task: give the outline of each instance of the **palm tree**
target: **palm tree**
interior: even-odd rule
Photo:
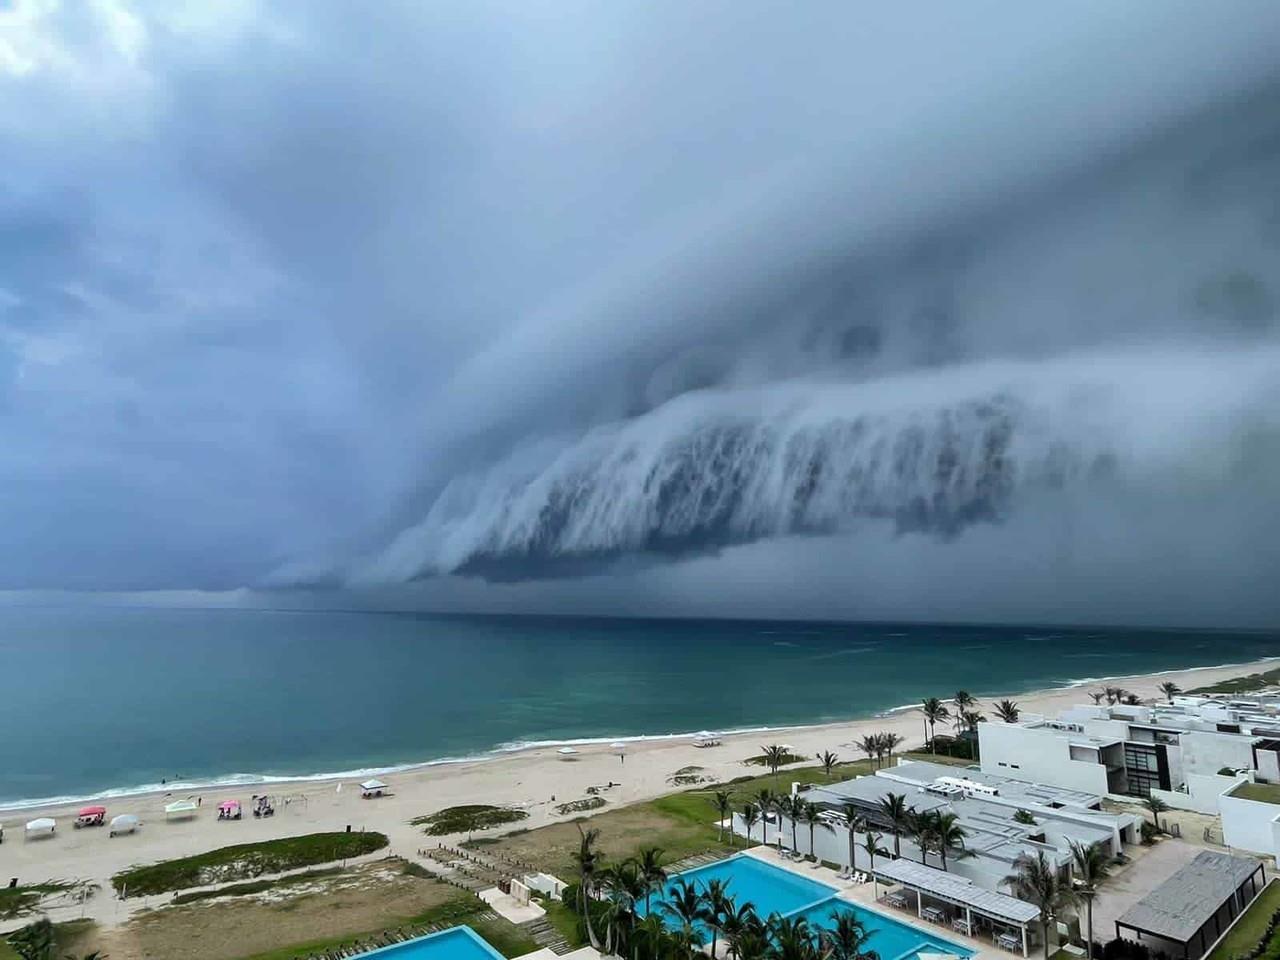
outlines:
[[[780,797],[767,788],[762,788],[757,794],[755,801],[760,810],[762,816],[775,809],[780,801]]]
[[[889,822],[891,831],[894,837],[894,858],[901,858],[900,845],[900,837],[907,827],[910,819],[910,811],[906,804],[905,795],[888,793],[880,801],[881,812]]]
[[[1123,703],[1127,705],[1140,705],[1142,701],[1138,695],[1133,693],[1126,693],[1123,699]]]
[[[578,902],[590,943],[597,950],[600,946],[591,922],[590,905],[592,888],[603,861],[603,855],[594,848],[599,836],[599,829],[585,830],[578,824],[578,830],[580,834],[580,848],[573,856],[578,867],[579,879]]]
[[[1035,857],[1025,854],[1015,861],[1017,872],[1006,876],[1002,882],[1010,884],[1020,898],[1040,908],[1040,922],[1045,960],[1049,959],[1049,941],[1048,932],[1058,913],[1070,905],[1075,899],[1074,893],[1067,884],[1063,883],[1057,870],[1047,859],[1042,851],[1038,851]]]
[[[817,758],[823,767],[827,780],[831,779],[833,769],[838,761],[838,756],[834,753],[830,751],[824,751]]]
[[[769,952],[770,960],[816,960],[816,952],[808,923],[802,915],[791,920],[776,914],[769,920],[769,930],[772,936],[773,946]]]
[[[710,957],[715,958],[718,938],[723,929],[723,919],[733,911],[733,900],[728,894],[726,881],[712,879],[707,882],[703,897],[705,908],[705,921],[712,934]]]
[[[863,950],[869,935],[861,920],[851,910],[833,911],[831,915],[832,925],[820,936],[823,960],[869,960],[877,956],[874,951]]]
[[[878,757],[881,749],[877,734],[869,734],[860,738],[859,747],[867,756],[869,760],[874,756]]]
[[[1168,698],[1169,703],[1172,703],[1173,697],[1182,693],[1182,689],[1175,683],[1171,681],[1166,681],[1161,683],[1159,688],[1164,695]]]
[[[751,832],[755,824],[758,820],[762,822],[755,804],[748,802],[742,808],[741,815],[746,833],[746,837],[748,845],[751,841]],[[764,841],[765,832],[762,826],[762,844]]]
[[[810,854],[816,862],[819,859],[816,853],[814,834],[816,826],[820,821],[820,816],[821,810],[817,805],[811,802],[804,802],[802,805],[802,815],[809,828],[810,850]]]
[[[605,935],[606,954],[619,953],[625,941],[630,940],[636,917],[635,908],[640,899],[647,896],[649,888],[640,871],[637,861],[629,859],[605,869],[601,877],[601,886],[607,892],[608,898],[603,917],[606,926]]]
[[[640,850],[636,859],[637,870],[645,886],[644,899],[646,916],[649,912],[651,893],[656,889],[661,888],[666,881],[667,875],[662,863],[663,850],[655,845]]]
[[[964,849],[964,841],[968,832],[959,824],[957,815],[951,812],[936,814],[932,819],[931,829],[933,840],[941,857],[941,862],[944,873],[947,869],[947,849],[952,848]]]
[[[1075,841],[1069,841],[1072,857],[1077,895],[1086,905],[1087,957],[1092,958],[1093,932],[1093,904],[1097,894],[1097,887],[1108,875],[1109,858],[1099,845],[1088,845]]]
[[[697,925],[707,920],[708,915],[704,895],[693,885],[683,878],[678,878],[669,892],[668,898],[662,905],[664,911],[679,923],[681,928],[678,935],[683,943],[692,947],[701,945],[702,939]]]
[[[1092,698],[1095,705],[1100,705],[1101,701],[1108,695],[1103,691],[1093,691],[1088,695]]]
[[[729,953],[735,960],[739,957],[740,945],[744,937],[749,936],[752,928],[759,922],[753,904],[749,902],[738,904],[730,899],[727,910],[721,919],[721,929],[729,948]]]
[[[934,819],[936,815],[933,811],[917,812],[912,808],[908,813],[906,828],[907,832],[914,836],[921,853],[921,863],[927,866],[927,857],[934,844]]]
[[[967,711],[973,708],[977,702],[975,698],[965,690],[961,689],[956,692],[953,697],[953,701],[955,706],[956,722],[957,730],[961,727],[963,715]]]
[[[997,702],[994,706],[994,710],[997,715],[1003,722],[1011,724],[1018,722],[1020,715],[1020,710],[1017,702],[1008,699],[1004,699]]]
[[[931,697],[922,701],[921,711],[928,726],[928,735],[931,752],[937,753],[933,746],[934,728],[937,723],[945,720],[950,717],[950,710],[936,697]]]
[[[637,952],[641,942],[646,945],[648,952],[648,960],[660,960],[664,951],[664,946],[670,940],[664,921],[658,913],[648,913],[639,924],[635,932],[635,942],[634,947]]]
[[[869,868],[873,881],[873,899],[878,899],[878,889],[876,885],[875,869],[874,865],[876,856],[889,856],[889,851],[879,846],[882,834],[873,833],[869,828],[864,836],[863,849],[867,854],[869,859]]]
[[[732,811],[732,795],[727,791],[720,790],[714,793],[711,802],[718,812],[718,842],[723,842],[723,836],[724,822],[730,815]],[[732,829],[730,835],[730,844],[732,847]]]
[[[849,867],[852,871],[856,866],[854,853],[855,847],[856,833],[861,829],[867,829],[866,822],[859,808],[852,804],[846,803],[841,811],[848,823]]]
[[[1146,798],[1144,804],[1152,816],[1153,824],[1158,832],[1164,833],[1164,831],[1159,819],[1160,814],[1166,812],[1169,808],[1167,804],[1157,796],[1151,795]]]
[[[780,799],[777,804],[777,810],[779,814],[786,817],[790,820],[792,837],[792,850],[799,854],[797,838],[798,823],[802,817],[804,808],[803,802],[798,796],[790,795]],[[778,827],[781,829],[781,822]]]
[[[762,747],[764,759],[776,781],[779,768],[785,761],[787,754],[785,748],[779,745],[771,745]]]
[[[904,742],[904,738],[902,736],[892,732],[884,732],[877,735],[886,759],[891,760],[893,755],[894,750]]]

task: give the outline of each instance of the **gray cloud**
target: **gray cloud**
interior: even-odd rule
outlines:
[[[1280,9],[1258,1],[1217,17],[1197,4],[1078,4],[1057,11],[1004,2],[909,8],[716,4],[380,4],[357,17],[345,6],[15,3],[0,17],[0,414],[7,442],[0,458],[1,589],[137,590],[344,587],[362,602],[560,609],[830,615],[1276,622],[1265,570],[1275,569],[1280,381],[1280,81],[1271,72]]]

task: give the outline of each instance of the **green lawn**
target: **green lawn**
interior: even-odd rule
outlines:
[[[220,848],[198,855],[125,869],[112,878],[113,888],[127,897],[151,895],[219,882],[251,879],[266,874],[342,860],[373,852],[387,846],[388,840],[384,834],[373,832],[354,833],[335,832],[312,834]]]
[[[1280,685],[1280,668],[1276,668],[1263,672],[1227,679],[1214,684],[1188,691],[1192,694],[1224,693],[1228,694],[1255,691]]]
[[[1267,783],[1244,783],[1231,792],[1230,797],[1274,804],[1280,804],[1280,785]]]
[[[475,914],[488,908],[483,902],[469,895],[461,894],[455,899],[397,923],[385,925],[377,929],[360,932],[346,933],[341,936],[301,943],[251,956],[245,960],[300,960],[309,956],[356,942],[370,939],[387,930],[402,926],[409,927],[440,923],[459,924],[470,923]],[[479,926],[475,926],[477,933],[481,932]],[[522,952],[530,952],[535,946]]]
[[[1247,953],[1258,944],[1271,918],[1280,908],[1280,883],[1273,880],[1259,895],[1247,909],[1244,914],[1210,955],[1208,960],[1227,960]]]

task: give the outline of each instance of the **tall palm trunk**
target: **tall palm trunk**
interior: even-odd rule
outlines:
[[[1087,943],[1087,955],[1086,960],[1093,960],[1093,897],[1091,894],[1086,901],[1086,921],[1088,942]]]

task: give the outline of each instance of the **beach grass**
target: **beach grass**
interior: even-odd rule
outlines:
[[[449,807],[428,815],[413,818],[409,821],[411,825],[425,827],[424,832],[431,836],[442,836],[492,828],[526,819],[529,815],[527,811],[500,806],[471,804]]]
[[[1226,960],[1247,954],[1258,945],[1272,917],[1280,908],[1280,882],[1272,881],[1254,900],[1231,930],[1210,954],[1208,960]],[[1276,940],[1280,940],[1280,934],[1276,934],[1267,955],[1273,955],[1276,951]]]
[[[342,867],[330,867],[311,870],[278,878],[257,880],[223,886],[215,889],[201,890],[177,894],[171,901],[173,905],[178,905],[212,899],[249,895],[275,889],[304,884],[320,879],[334,876],[342,872]]]
[[[384,834],[375,832],[334,832],[314,834],[223,847],[198,855],[129,868],[112,877],[113,888],[123,897],[154,895],[214,883],[250,879],[269,873],[274,873],[347,859],[374,852],[387,846],[389,840]]]
[[[0,888],[0,920],[10,920],[19,918],[33,911],[44,897],[69,890],[75,885],[71,882],[50,880],[43,883]]]
[[[1226,679],[1210,685],[1193,689],[1187,692],[1191,694],[1229,694],[1250,692],[1280,685],[1280,666],[1267,671]]]

